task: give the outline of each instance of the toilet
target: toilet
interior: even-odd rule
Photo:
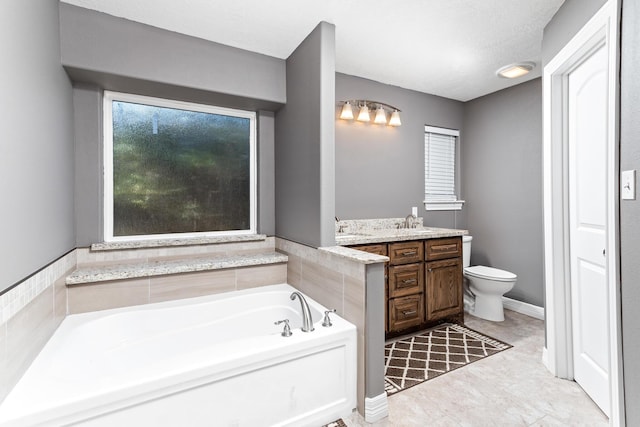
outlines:
[[[504,316],[502,296],[513,288],[517,280],[517,276],[510,272],[486,266],[470,266],[470,257],[472,236],[462,236],[463,242],[463,262],[465,283],[464,288],[464,299],[465,311],[475,316],[486,320],[495,321],[504,321]]]

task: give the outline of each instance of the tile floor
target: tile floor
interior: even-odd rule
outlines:
[[[389,418],[373,424],[367,423],[356,413],[344,420],[348,427],[373,426],[377,427],[442,426],[452,427],[465,426],[481,427],[514,426],[608,426],[608,419],[588,397],[575,382],[554,378],[542,364],[542,350],[544,343],[544,326],[542,321],[511,311],[505,310],[505,322],[498,323],[485,321],[465,314],[466,326],[511,344],[512,348],[396,394],[389,398]]]

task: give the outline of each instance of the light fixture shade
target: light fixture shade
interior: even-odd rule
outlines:
[[[351,120],[355,119],[354,118],[352,107],[349,101],[347,101],[343,106],[340,116],[340,119]]]
[[[531,62],[525,62],[521,63],[511,64],[501,68],[496,72],[499,77],[507,78],[511,79],[520,77],[528,73],[535,68],[535,63]]]
[[[369,109],[368,108],[366,104],[364,104],[360,109],[357,119],[359,121],[367,122],[370,121]]]
[[[399,112],[398,110],[394,110],[394,111],[392,114],[388,124],[391,126],[401,126],[402,123],[401,122]]]
[[[382,106],[378,106],[376,110],[376,114],[374,119],[374,123],[379,124],[386,124],[387,121],[386,114]]]

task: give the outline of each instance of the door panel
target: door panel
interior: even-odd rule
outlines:
[[[569,197],[571,288],[574,378],[601,409],[608,415],[610,410],[609,395],[609,311],[607,269],[605,253],[606,249],[607,151],[607,103],[608,95],[607,72],[607,53],[604,46],[596,50],[569,74],[568,89],[569,182]]]

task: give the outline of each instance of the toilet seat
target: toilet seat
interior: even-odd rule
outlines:
[[[464,268],[464,273],[469,276],[478,278],[491,280],[503,282],[509,282],[517,280],[517,275],[510,272],[490,267],[480,265],[476,266],[468,267]]]

